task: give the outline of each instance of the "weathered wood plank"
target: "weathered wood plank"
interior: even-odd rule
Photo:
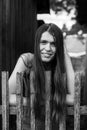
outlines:
[[[45,109],[45,130],[51,130],[51,109],[50,108],[52,107],[50,107],[51,93],[51,72],[50,71],[46,71],[45,74],[45,82],[46,80],[45,85],[46,96]]]
[[[17,130],[22,130],[22,126],[23,122],[22,123],[23,117],[23,85],[22,80],[23,82],[22,77],[22,75],[18,73],[17,74],[17,89],[16,93],[17,99],[16,107],[17,117],[17,123],[16,121],[17,126]]]
[[[34,88],[34,81],[33,80],[34,76],[34,72],[32,71],[31,70],[30,77],[30,111],[31,109],[30,114],[30,120],[31,130],[35,130],[35,120],[34,107],[33,105],[35,93]]]
[[[80,106],[80,115],[87,115],[87,106],[83,105],[85,106]],[[16,105],[12,106],[9,106],[10,111],[9,109],[10,116],[11,115],[15,115],[16,113]],[[67,110],[67,114],[70,115],[74,115],[74,107],[68,107]],[[2,113],[2,105],[0,105],[0,116]],[[24,112],[26,110],[24,109],[28,109],[26,107],[28,106],[24,106],[23,109]]]
[[[80,92],[81,86],[80,77],[80,73],[76,73],[75,76],[75,95],[74,108],[74,130],[80,130]]]
[[[87,106],[83,105],[85,106],[80,106],[80,115],[87,115]],[[67,110],[67,114],[70,115],[74,115],[74,107],[68,107]]]
[[[9,93],[8,80],[8,72],[2,72],[2,130],[9,130]]]

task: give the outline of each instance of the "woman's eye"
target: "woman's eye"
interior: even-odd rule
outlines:
[[[44,45],[47,44],[47,41],[40,41],[40,43]]]
[[[55,43],[53,42],[51,42],[51,45],[55,45]]]
[[[55,46],[55,43],[53,42],[50,43],[52,44],[50,45]]]
[[[39,44],[44,45],[48,45],[46,44],[50,43],[51,46],[55,47],[55,42],[50,42],[44,40],[39,42],[41,43]]]

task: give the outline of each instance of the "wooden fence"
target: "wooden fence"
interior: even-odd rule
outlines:
[[[20,76],[23,74],[17,74],[17,86],[16,99],[16,103],[12,105],[13,104],[9,104],[9,95],[8,78],[8,72],[2,72],[2,105],[0,105],[0,115],[2,115],[2,130],[9,130],[9,116],[12,115],[16,115],[17,118],[16,119],[17,130],[27,130],[26,125],[24,125],[24,117],[26,117],[27,116],[24,116],[28,114],[26,103],[24,105],[23,88],[23,81],[22,77],[24,76]],[[80,115],[87,115],[87,106],[82,106],[80,105],[81,85],[81,76],[85,74],[84,73],[76,72],[75,75],[75,99],[74,106],[70,107],[67,107],[67,114],[69,115],[73,115],[74,117],[74,130],[80,130]],[[51,130],[51,126],[50,111],[50,102],[49,104],[50,98],[50,80],[51,80],[50,76],[50,72],[47,72],[45,77],[47,78],[46,89],[47,95],[46,99],[46,103],[45,108],[46,108],[45,117],[45,130]],[[33,81],[33,72],[31,72],[30,77],[30,101],[29,99],[30,107],[30,124],[31,130],[35,130],[35,117],[33,108],[34,90],[32,89]],[[59,130],[66,130],[66,119],[64,119],[62,123],[59,123]],[[26,123],[29,120],[25,120]]]

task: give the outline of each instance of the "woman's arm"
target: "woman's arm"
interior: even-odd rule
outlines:
[[[24,63],[22,57],[20,56],[18,60],[12,73],[10,77],[8,82],[9,86],[9,94],[12,95],[10,94],[15,94],[16,92],[16,76],[17,72],[22,72],[26,70],[27,68]],[[23,56],[24,60],[27,60],[24,58],[27,58]]]
[[[66,100],[67,104],[72,105],[73,105],[74,101],[74,91],[75,85],[74,87],[75,81],[75,75],[74,71],[71,60],[67,52],[66,47],[64,47],[65,57],[65,65],[66,69],[67,81],[67,85],[69,94],[67,94]]]

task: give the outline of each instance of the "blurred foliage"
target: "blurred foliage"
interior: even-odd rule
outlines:
[[[56,14],[58,11],[64,10],[63,9],[67,11],[69,13],[70,12],[72,8],[76,6],[76,0],[50,0],[50,8],[55,11]]]

